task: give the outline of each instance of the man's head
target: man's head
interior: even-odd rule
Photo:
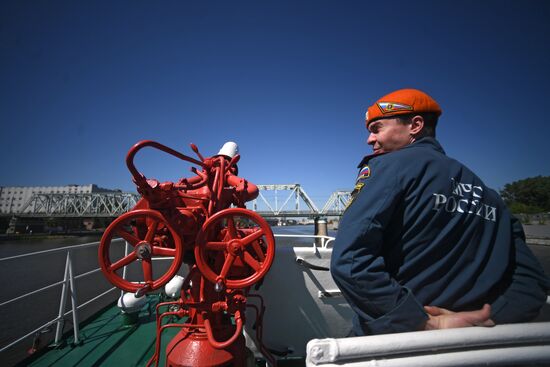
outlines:
[[[385,153],[400,149],[422,137],[427,136],[435,137],[435,130],[438,118],[441,114],[441,109],[435,100],[423,92],[413,89],[402,89],[391,93],[381,98],[368,109],[366,116],[366,126],[370,133],[368,140],[368,144],[372,145],[374,153]]]

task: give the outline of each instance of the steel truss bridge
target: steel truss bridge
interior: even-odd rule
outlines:
[[[140,195],[131,193],[107,192],[108,193],[62,194],[33,194],[29,200],[24,204],[18,212],[7,214],[19,217],[76,217],[99,218],[116,217],[130,210],[140,200]],[[252,201],[252,209],[267,218],[306,217],[310,218],[334,216],[341,216],[350,198],[350,191],[334,191],[320,211],[299,183],[287,185],[257,185],[259,189],[259,197]]]
[[[252,201],[252,209],[265,217],[313,217],[341,216],[347,204],[351,197],[351,191],[334,191],[320,211],[310,198],[300,184],[289,184],[287,185],[257,185],[259,189],[259,197]],[[281,206],[278,194],[282,192],[283,200]],[[267,192],[273,192],[274,195],[267,196]],[[259,200],[263,208],[258,205]]]

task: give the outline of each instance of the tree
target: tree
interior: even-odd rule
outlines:
[[[513,213],[524,213],[528,214],[546,212],[550,211],[550,176],[535,176],[537,177],[528,178],[511,183],[504,186],[500,193],[503,199]]]

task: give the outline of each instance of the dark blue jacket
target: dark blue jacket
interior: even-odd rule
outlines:
[[[492,305],[492,318],[496,323],[528,321],[536,316],[546,299],[546,291],[550,285],[540,265],[527,246],[521,225],[509,212],[498,194],[484,185],[480,179],[461,163],[448,157],[434,138],[424,138],[397,151],[377,156],[368,156],[362,161],[353,200],[342,217],[333,251],[331,265],[332,276],[355,312],[354,331],[357,335],[374,334],[419,330],[428,318],[422,306],[431,305],[458,311],[480,309],[486,302]]]

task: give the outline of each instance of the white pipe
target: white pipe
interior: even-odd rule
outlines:
[[[124,257],[128,256],[128,255],[130,251],[130,245],[126,240],[125,242],[125,248]],[[122,277],[125,281],[126,280],[127,274],[127,266],[126,264],[123,268],[123,272]],[[122,297],[124,296],[124,292],[121,288],[120,293],[120,297]]]
[[[92,302],[98,299],[112,291],[118,289],[117,287],[113,287],[109,289],[95,297],[92,298],[78,306],[77,309],[79,310],[86,306]],[[66,316],[72,312],[73,311],[69,311],[64,315]]]
[[[3,261],[11,260],[26,257],[45,254],[50,253],[60,252],[68,250],[85,248],[95,246],[97,246],[101,243],[99,242],[86,243],[84,244],[67,246],[53,249],[45,250],[29,253],[18,255],[2,258],[0,258],[0,262]],[[112,240],[112,242],[117,242],[122,240],[121,238],[117,238]]]
[[[62,280],[39,289],[30,292],[17,297],[9,300],[2,303],[0,303],[0,307],[4,306],[24,298],[43,291],[62,284],[66,281]]]
[[[524,345],[531,342],[550,345],[550,323],[530,323],[528,324],[519,324],[499,325],[491,328],[483,327],[477,327],[435,330],[381,335],[335,339],[315,339],[310,341],[307,346],[308,360],[315,364],[336,362],[336,361],[371,358],[379,356],[391,357],[393,356],[413,353],[463,349],[477,347],[511,345],[520,343]],[[547,346],[548,351],[550,359],[550,348]]]
[[[530,365],[534,364],[547,366],[550,361],[550,348],[546,345],[544,346],[538,345],[536,346],[526,346],[502,348],[474,350],[444,353],[434,353],[416,356],[408,356],[385,359],[358,360],[347,362],[340,362],[333,364],[322,364],[322,367],[467,367],[476,367],[486,365],[513,366],[522,365]],[[305,366],[312,367],[317,365],[307,361]]]
[[[94,273],[101,271],[101,268],[96,268],[96,269],[83,273],[80,274],[75,276],[74,277],[75,280],[79,279]]]

